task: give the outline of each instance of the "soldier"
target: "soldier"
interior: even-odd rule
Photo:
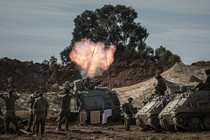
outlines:
[[[61,103],[61,110],[59,116],[60,116],[58,124],[58,129],[59,131],[63,130],[61,129],[62,123],[62,121],[65,117],[65,130],[68,131],[69,129],[68,130],[69,124],[69,118],[71,113],[70,110],[70,103],[71,97],[70,92],[70,88],[74,88],[72,87],[68,86],[70,87],[65,87],[65,94],[66,95],[62,96]]]
[[[133,100],[133,98],[129,97],[128,100],[128,102],[122,105],[123,110],[125,114],[124,117],[124,121],[125,131],[130,131],[130,126],[133,114],[134,114],[134,109],[132,104],[131,104]]]
[[[207,76],[206,80],[205,81],[200,83],[193,88],[196,89],[200,90],[206,88],[210,88],[210,69],[206,69],[205,72],[205,73]]]
[[[49,105],[46,99],[46,98],[43,97],[43,93],[39,93],[39,97],[35,100],[33,108],[34,112],[35,122],[35,131],[36,135],[34,136],[38,136],[39,132],[39,127],[41,124],[41,137],[44,137],[45,123],[48,111]]]
[[[30,97],[29,101],[28,102],[30,105],[30,112],[29,116],[28,127],[27,131],[30,132],[32,132],[31,127],[33,125],[33,133],[35,133],[35,125],[33,123],[34,121],[34,114],[33,109],[34,103],[36,98],[38,98],[38,93],[39,95],[40,91],[37,91],[33,93]]]
[[[164,80],[160,74],[156,74],[155,77],[155,78],[157,81],[155,88],[155,94],[159,96],[161,96],[165,95],[165,90],[166,92],[167,88],[166,84]],[[162,108],[162,109],[166,106],[167,102],[165,97],[162,101],[162,106],[161,104]]]
[[[5,111],[6,109],[5,114],[5,121],[6,125],[5,126],[5,131],[7,135],[9,132],[9,127],[11,120],[14,124],[16,129],[17,135],[20,135],[18,123],[18,119],[15,112],[15,104],[16,100],[20,98],[20,95],[19,94],[15,94],[13,90],[9,90],[8,95],[0,95],[0,99],[1,98],[3,99],[5,103],[5,108],[6,106]]]
[[[160,74],[156,74],[155,77],[157,81],[155,88],[155,94],[160,95],[158,96],[165,95],[165,91],[167,90],[167,87],[165,82]]]

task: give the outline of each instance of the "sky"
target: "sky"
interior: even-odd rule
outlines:
[[[198,61],[210,61],[210,0],[132,0],[72,0],[0,0],[0,58],[6,57],[23,61],[30,61],[42,63],[44,59],[49,60],[51,56],[55,56],[60,64],[60,52],[70,44],[74,27],[74,20],[76,16],[81,14],[86,10],[90,10],[94,11],[108,4],[115,5],[119,4],[131,7],[138,13],[138,17],[134,22],[140,22],[147,30],[149,34],[148,38],[146,40],[146,44],[154,49],[162,46],[171,51],[171,52],[180,56],[184,64],[191,64]]]

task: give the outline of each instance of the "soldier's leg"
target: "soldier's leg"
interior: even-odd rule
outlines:
[[[44,135],[45,125],[45,120],[41,120],[41,137],[45,136]]]
[[[58,130],[61,130],[62,121],[64,117],[64,114],[61,110],[60,115],[60,117],[58,123]]]
[[[131,117],[129,115],[127,126],[127,131],[131,130],[130,129],[131,121]]]
[[[37,137],[39,133],[40,117],[39,115],[36,115],[34,125],[35,123],[35,133]]]
[[[8,116],[6,116],[5,121],[5,133],[8,134],[9,133],[9,129],[10,119]]]
[[[14,119],[12,119],[16,129],[17,134],[20,135],[19,128],[17,115],[16,117],[15,112],[13,118]]]
[[[68,130],[69,130],[68,127],[69,127],[69,123],[70,111],[66,113],[65,116],[65,122],[66,120],[65,125],[65,129]]]
[[[128,131],[128,116],[126,114],[124,118],[124,123],[125,131]]]
[[[36,122],[35,129],[36,136],[38,136],[39,132],[39,125],[41,124],[37,123]]]
[[[31,130],[31,126],[33,125],[34,116],[32,112],[30,112],[29,117],[28,126],[28,130],[32,131]]]
[[[33,125],[32,134],[35,134],[35,130],[36,122],[36,115],[34,115],[34,118],[32,124]]]

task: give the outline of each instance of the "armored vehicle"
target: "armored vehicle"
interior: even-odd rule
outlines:
[[[79,79],[80,80],[75,80],[73,83],[73,91],[72,91],[74,96],[71,99],[71,111],[73,114],[77,114],[81,111],[84,110],[87,114],[87,118],[90,118],[90,112],[93,111],[100,111],[100,112],[102,116],[103,111],[107,109],[111,109],[112,110],[112,114],[110,117],[110,119],[114,120],[118,120],[120,117],[121,110],[120,109],[120,102],[115,91],[107,87],[102,87],[97,84],[96,83],[96,82],[90,80],[89,83],[90,86],[85,87],[83,82],[85,82],[83,80]]]
[[[174,97],[160,113],[158,117],[160,121],[160,125],[161,125],[163,129],[170,130],[185,131],[191,131],[206,130],[210,130],[210,89],[204,89],[202,90],[190,90],[186,92],[178,94]]]
[[[167,96],[158,96],[156,95],[150,99],[143,107],[143,108],[140,109],[136,115],[136,121],[139,126],[142,127],[143,130],[147,130],[152,129],[159,131],[161,130],[161,125],[160,127],[158,116],[159,114],[165,106],[167,102]]]

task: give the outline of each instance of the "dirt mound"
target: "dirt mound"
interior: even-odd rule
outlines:
[[[210,61],[197,61],[199,62],[192,63],[192,65],[197,66],[210,66]]]
[[[58,88],[58,86],[63,84],[66,80],[71,82],[77,79],[82,78],[77,68],[74,64],[67,66],[61,66],[55,65],[51,66],[43,64],[38,63],[34,63],[31,61],[22,62],[18,60],[14,59],[14,60],[7,58],[2,58],[0,61],[0,90],[5,91],[10,88],[14,88],[22,92],[33,92],[38,89],[45,91],[51,91]],[[137,60],[133,62],[127,61],[120,62],[116,62],[110,66],[109,70],[104,72],[102,76],[96,78],[100,81],[102,86],[118,87],[129,86],[143,81],[153,76],[157,70],[162,68],[154,62],[150,60]]]

